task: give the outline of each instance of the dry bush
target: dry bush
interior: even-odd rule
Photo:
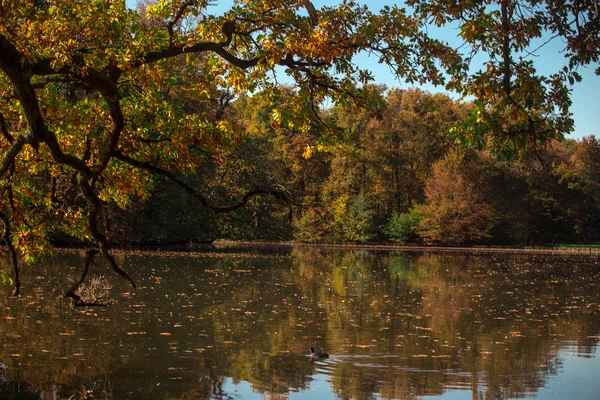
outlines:
[[[90,279],[87,283],[83,283],[76,292],[83,302],[93,304],[106,304],[111,301],[110,292],[113,286],[112,286],[103,275]]]

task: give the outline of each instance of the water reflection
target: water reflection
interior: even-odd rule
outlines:
[[[252,249],[188,254],[123,254],[118,261],[135,276],[140,289],[132,293],[123,281],[112,279],[114,303],[105,309],[74,310],[59,295],[76,276],[81,260],[77,254],[65,255],[24,270],[24,297],[9,300],[9,288],[0,288],[0,357],[7,364],[6,377],[9,382],[29,382],[29,392],[39,391],[47,398],[169,399],[266,397],[271,398],[412,398],[465,395],[473,399],[500,399],[539,396],[575,387],[583,397],[594,398],[600,385],[590,372],[600,370],[597,345],[600,334],[600,270],[596,258],[577,256],[522,255],[476,255],[328,250],[304,247],[277,251]],[[310,346],[327,351],[332,357],[311,363],[308,355]],[[99,264],[94,272],[107,273]]]

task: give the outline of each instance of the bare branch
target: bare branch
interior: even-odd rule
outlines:
[[[524,50],[526,54],[527,55],[523,58],[525,59],[530,56],[537,56],[536,54],[538,50],[545,46],[553,40],[559,37],[560,35],[558,34],[556,34],[550,37],[550,38],[540,45],[534,49],[530,51]]]
[[[302,5],[303,4],[307,11],[313,27],[317,26],[319,21],[319,17],[317,12],[314,6],[311,2],[310,0],[301,0]]]
[[[187,0],[182,4],[173,17],[167,24],[167,29],[169,33],[170,46],[173,46],[174,40],[174,28],[180,21],[187,8],[193,4],[193,0]]]
[[[187,193],[198,200],[203,206],[216,212],[221,213],[233,211],[243,207],[254,197],[263,195],[267,195],[295,206],[300,206],[291,199],[286,192],[272,188],[260,189],[251,190],[244,195],[241,200],[233,204],[225,206],[217,206],[212,204],[200,193],[192,187],[176,177],[172,172],[163,169],[146,162],[136,160],[119,152],[114,152],[114,157],[119,160],[128,164],[136,168],[142,169],[152,173],[160,175],[165,177],[183,189]]]

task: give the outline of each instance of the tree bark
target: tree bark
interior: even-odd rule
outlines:
[[[511,97],[511,64],[510,41],[510,16],[509,14],[510,0],[501,0],[501,20],[503,35],[502,51],[503,53],[503,88],[508,99]]]
[[[18,259],[16,251],[12,243],[12,240],[10,232],[10,222],[7,216],[2,212],[0,212],[0,218],[4,224],[3,237],[5,243],[9,250],[10,254],[11,263],[13,267],[13,289],[12,296],[20,296],[20,285],[21,287],[20,279]]]

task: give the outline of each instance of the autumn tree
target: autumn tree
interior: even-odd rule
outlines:
[[[590,197],[593,202],[600,205],[600,140],[594,136],[589,136],[581,139],[570,158],[570,167],[564,173],[564,179],[568,180],[571,187],[578,189]]]
[[[431,176],[428,180],[425,190],[426,200],[425,204],[418,207],[417,211],[421,216],[418,232],[426,240],[448,244],[458,244],[470,242],[476,242],[489,237],[492,224],[493,213],[491,207],[486,203],[477,186],[475,177],[482,175],[478,173],[472,173],[477,167],[476,156],[471,152],[465,153],[457,151],[452,151],[442,160],[433,165]]]
[[[432,164],[441,159],[452,148],[452,142],[447,134],[449,126],[464,119],[468,112],[470,105],[455,101],[442,94],[431,94],[418,89],[402,90],[394,89],[386,93],[386,104],[375,137],[373,151],[383,155],[381,171],[385,173],[384,183],[392,185],[394,196],[390,207],[385,211],[400,213],[408,211],[415,203],[423,201],[425,183],[430,173]]]
[[[583,220],[579,221],[580,226],[576,230],[581,231],[585,231],[584,227],[589,224],[593,227],[592,230],[591,238],[596,239],[600,238],[600,140],[594,136],[584,137],[578,145],[575,153],[572,158],[573,162],[572,172],[568,172],[564,179],[568,182],[569,187],[578,191],[582,194],[580,203],[584,206]]]
[[[596,187],[597,165],[596,161],[598,152],[594,138],[583,138],[580,142],[570,141],[560,142],[554,141],[535,152],[528,152],[525,157],[514,165],[515,171],[527,184],[527,189],[522,196],[528,205],[527,210],[521,217],[521,221],[528,221],[528,244],[534,244],[538,242],[565,242],[598,240],[598,204],[594,199],[594,187]]]

